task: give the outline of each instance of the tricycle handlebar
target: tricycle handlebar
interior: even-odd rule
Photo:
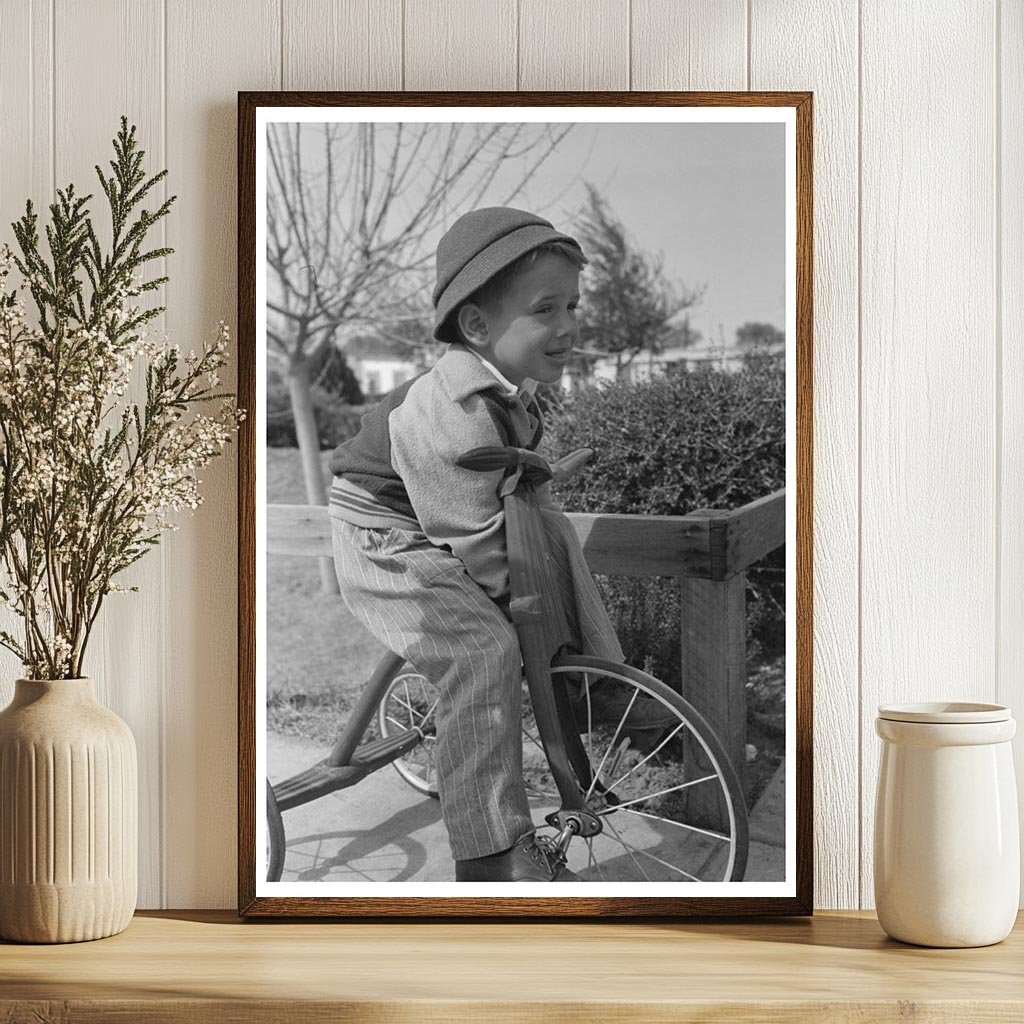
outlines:
[[[500,469],[519,470],[535,480],[555,479],[560,482],[569,479],[585,465],[594,454],[592,449],[587,448],[579,449],[551,463],[535,452],[514,446],[487,446],[470,450],[455,460],[460,467],[481,472],[488,472]]]

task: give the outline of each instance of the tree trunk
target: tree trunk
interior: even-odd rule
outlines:
[[[321,464],[318,437],[312,401],[309,365],[307,357],[301,350],[290,359],[288,378],[289,392],[297,439],[302,463],[307,502],[314,505],[327,505],[327,488]],[[333,563],[330,559],[320,559],[321,588],[324,593],[339,594],[339,589]]]

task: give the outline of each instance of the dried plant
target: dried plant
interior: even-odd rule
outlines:
[[[157,289],[167,278],[144,279],[145,264],[170,254],[169,248],[145,249],[147,233],[171,208],[173,196],[151,211],[139,206],[167,171],[146,177],[135,131],[122,117],[109,177],[95,167],[110,210],[112,233],[109,246],[101,245],[86,206],[92,196],[77,197],[73,185],[58,193],[45,229],[46,253],[42,252],[33,205],[13,226],[20,254],[0,246],[0,565],[0,598],[21,620],[20,637],[0,630],[0,644],[19,656],[29,678],[79,678],[88,641],[106,594],[125,590],[115,578],[157,543],[163,530],[177,528],[170,515],[200,505],[198,471],[224,450],[242,417],[231,393],[220,391],[218,372],[227,361],[228,329],[222,322],[215,340],[185,355],[165,340],[150,339],[145,328],[164,307],[142,308],[139,296]],[[26,291],[34,302],[34,317],[26,311]],[[200,412],[195,406],[212,404],[212,411]],[[145,400],[141,401],[141,377],[144,370]]]

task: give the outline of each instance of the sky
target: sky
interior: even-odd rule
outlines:
[[[536,212],[552,221],[557,229],[571,234],[576,213],[583,207],[586,182],[594,184],[640,248],[663,255],[666,276],[691,290],[703,286],[703,297],[689,311],[691,326],[714,343],[732,344],[737,327],[749,321],[767,322],[782,330],[785,325],[785,129],[782,124],[736,123],[606,123],[577,123],[512,204]],[[522,173],[522,164],[507,160],[493,183],[495,202]],[[304,133],[302,149],[308,167],[321,162],[322,137]],[[450,221],[465,210],[452,210]]]
[[[720,124],[576,124],[523,197],[523,203],[571,233],[572,214],[583,205],[585,180],[595,184],[640,247],[663,254],[666,275],[690,288],[705,286],[704,298],[690,310],[691,324],[705,337],[731,344],[737,327],[748,321],[764,321],[785,329],[785,130],[782,124]]]

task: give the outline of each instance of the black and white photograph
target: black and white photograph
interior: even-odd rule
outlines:
[[[351,912],[359,899],[637,900],[771,899],[796,895],[796,676],[797,258],[796,117],[792,106],[444,106],[430,106],[277,106],[255,109],[255,338],[252,390],[254,829],[255,897],[329,901]]]

